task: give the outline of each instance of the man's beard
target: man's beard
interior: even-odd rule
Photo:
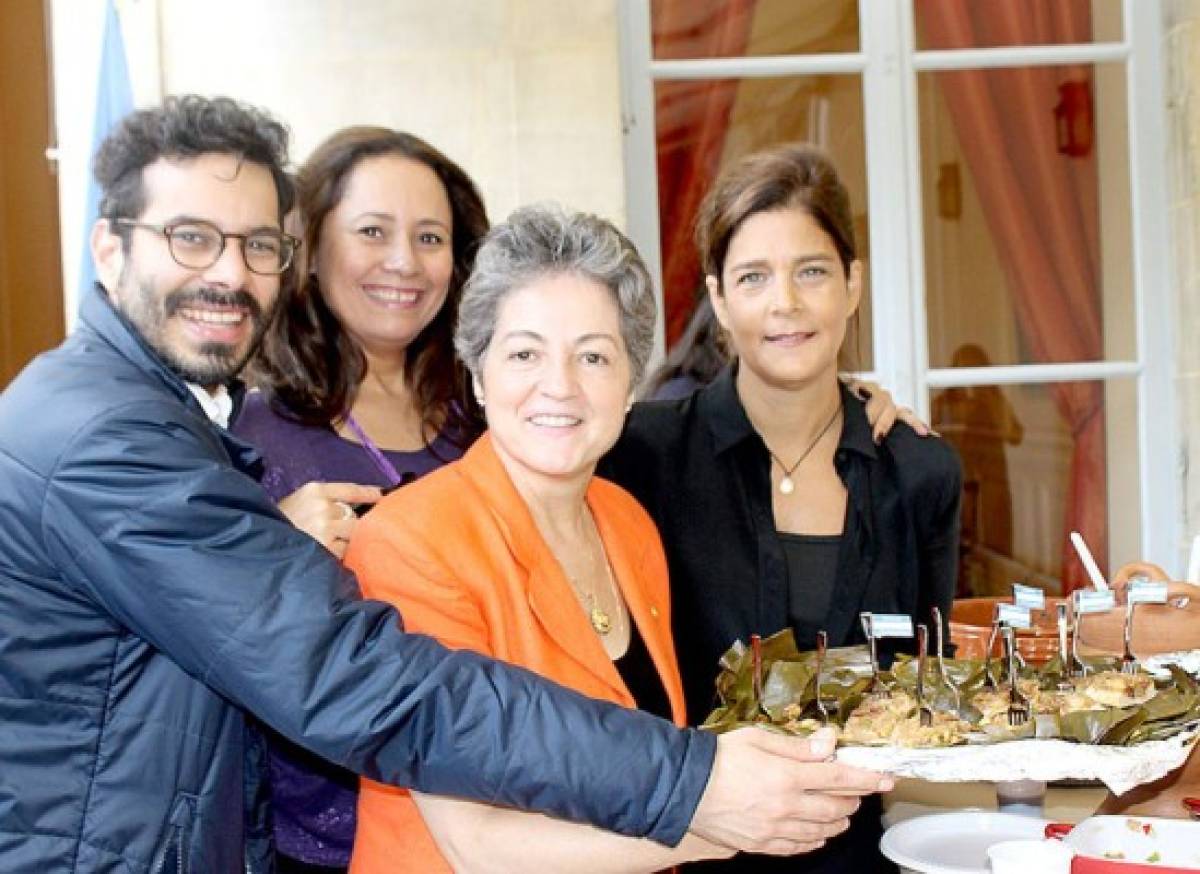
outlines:
[[[132,301],[126,294],[118,297],[118,309],[135,325],[145,342],[154,350],[169,369],[186,381],[206,387],[226,383],[240,372],[257,350],[278,306],[278,298],[266,314],[255,298],[247,290],[222,291],[206,287],[188,290],[176,290],[160,300],[149,282],[142,281],[138,285]],[[210,342],[202,343],[195,351],[172,348],[167,339],[167,327],[170,320],[179,310],[196,304],[241,307],[253,324],[249,340],[240,352],[237,344]]]

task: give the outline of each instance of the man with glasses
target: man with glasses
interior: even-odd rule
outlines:
[[[385,782],[536,810],[674,844],[688,830],[723,846],[791,854],[840,831],[859,796],[885,786],[878,776],[825,761],[828,748],[755,730],[715,738],[584,698],[517,669],[406,634],[392,609],[360,598],[354,579],[317,542],[292,527],[256,484],[257,453],[224,430],[239,392],[235,376],[251,356],[275,308],[298,242],[281,230],[293,196],[285,171],[286,133],[278,122],[227,99],[183,97],[129,116],[100,148],[95,167],[104,194],[91,242],[101,284],[82,303],[78,329],[62,346],[33,362],[0,397],[0,869],[6,872],[249,871],[269,869],[268,827],[258,800],[258,744],[246,712],[333,761]]]

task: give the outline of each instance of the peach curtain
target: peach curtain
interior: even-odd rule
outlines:
[[[1081,158],[1058,153],[1054,109],[1059,99],[1058,86],[1065,81],[1086,81],[1091,92],[1092,70],[1085,67],[1027,67],[1014,69],[954,71],[936,74],[1003,264],[1023,339],[1037,363],[1099,360],[1104,356],[1099,275],[1098,180],[1094,149]],[[919,28],[932,48],[1091,42],[1089,5],[1079,0],[1006,0],[984,3],[961,0],[915,0]],[[1080,530],[1103,567],[1108,552],[1103,384],[1087,382],[1055,385],[1055,404],[1074,437],[1064,530]],[[1064,534],[1063,551],[1063,585],[1066,592],[1089,583]]]
[[[666,337],[668,346],[678,338],[689,318],[700,282],[699,265],[693,242],[693,229],[698,206],[719,168],[730,116],[739,85],[738,80],[659,81],[656,95],[657,161]],[[657,59],[674,58],[740,57],[745,52],[756,0],[656,0],[652,5],[653,56]]]

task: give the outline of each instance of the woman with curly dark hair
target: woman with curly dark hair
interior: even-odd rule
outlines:
[[[481,195],[466,173],[438,150],[411,134],[378,127],[350,127],[333,134],[318,147],[297,174],[297,208],[303,234],[303,256],[253,368],[260,391],[250,394],[233,430],[264,453],[264,486],[292,522],[341,558],[360,509],[374,504],[382,492],[413,480],[460,456],[481,430],[479,410],[453,348],[453,331],[462,287],[488,223]],[[270,751],[275,833],[281,871],[340,870],[347,866],[354,835],[357,778],[273,737]]]

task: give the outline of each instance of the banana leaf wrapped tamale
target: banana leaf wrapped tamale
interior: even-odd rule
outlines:
[[[829,649],[820,676],[820,692],[830,723],[839,729],[842,745],[949,746],[959,744],[989,744],[1024,738],[1058,739],[1083,744],[1123,746],[1172,737],[1200,723],[1200,682],[1181,669],[1172,666],[1168,680],[1155,681],[1148,673],[1122,674],[1113,658],[1090,659],[1088,676],[1068,681],[1056,659],[1041,667],[1024,666],[1017,679],[1018,688],[1032,704],[1034,717],[1022,725],[1008,725],[1003,717],[1009,701],[1005,683],[994,683],[1001,673],[999,661],[945,659],[946,671],[958,694],[947,687],[932,669],[927,669],[924,687],[927,702],[935,713],[935,724],[919,730],[915,698],[916,660],[902,655],[881,677],[884,693],[865,695],[872,677],[865,647]],[[719,733],[752,723],[803,736],[825,723],[818,709],[815,653],[799,651],[789,630],[762,641],[757,662],[750,647],[737,642],[722,658],[716,685],[719,703],[703,726]]]

